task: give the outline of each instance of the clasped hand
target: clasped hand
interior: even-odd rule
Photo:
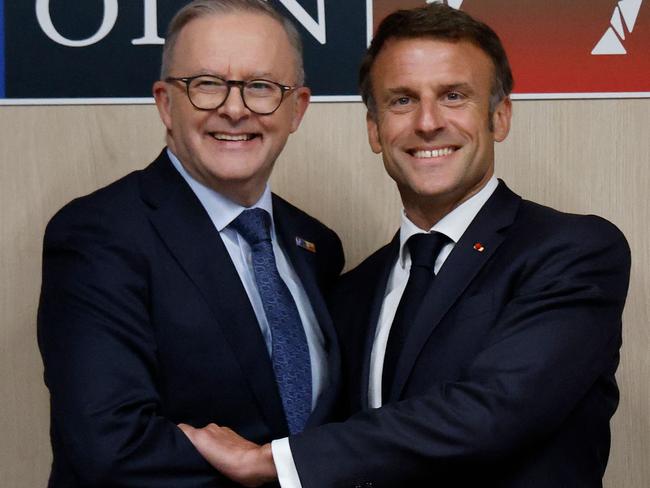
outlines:
[[[177,425],[185,434],[199,452],[210,464],[224,475],[236,482],[247,487],[256,487],[277,479],[277,474],[273,460],[270,443],[261,446],[245,439],[227,427],[221,427],[215,424],[210,424],[202,428],[195,428],[186,424]]]

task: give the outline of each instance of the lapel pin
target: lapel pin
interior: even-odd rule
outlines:
[[[316,246],[315,244],[300,237],[296,236],[295,239],[296,245],[310,252],[315,253],[316,253]]]
[[[485,248],[480,242],[478,242],[473,245],[473,249],[479,252],[484,252]]]

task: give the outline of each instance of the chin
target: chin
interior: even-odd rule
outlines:
[[[425,197],[438,197],[442,196],[446,194],[452,194],[454,191],[453,187],[447,185],[441,184],[443,182],[437,181],[426,185],[419,184],[414,185],[415,192],[420,196]]]

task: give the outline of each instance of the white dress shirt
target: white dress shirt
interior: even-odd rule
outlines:
[[[485,203],[498,186],[498,181],[494,175],[479,192],[447,214],[430,229],[426,231],[418,227],[410,221],[404,210],[402,210],[400,232],[400,249],[397,260],[393,266],[388,280],[376,329],[371,355],[368,400],[370,408],[379,408],[382,404],[382,383],[384,359],[389,334],[401,298],[409,278],[411,263],[411,257],[406,243],[410,237],[418,233],[440,232],[449,238],[449,242],[442,248],[437,257],[434,267],[434,273],[437,274],[454,247]]]
[[[411,260],[406,242],[411,236],[418,233],[439,232],[448,237],[451,241],[441,249],[434,266],[434,272],[437,274],[454,247],[483,206],[498,186],[498,179],[493,175],[485,186],[477,193],[453,210],[427,231],[418,227],[410,221],[404,210],[402,210],[400,232],[400,249],[388,280],[376,329],[371,355],[368,401],[371,408],[379,408],[382,404],[382,380],[384,359],[387,341],[395,314],[409,277]],[[288,438],[272,441],[272,451],[280,485],[284,488],[302,488],[291,452]]]
[[[174,166],[189,185],[205,209],[219,234],[234,265],[251,303],[270,356],[272,348],[271,331],[266,317],[253,272],[251,249],[245,239],[229,225],[245,208],[195,180],[186,170],[175,155],[168,148],[167,152]],[[271,238],[278,271],[288,288],[296,304],[306,335],[310,355],[312,382],[312,410],[316,404],[318,397],[327,383],[328,377],[327,357],[325,351],[323,335],[308,297],[298,276],[277,239],[274,225],[271,192],[267,184],[262,196],[251,208],[262,208],[271,215]]]

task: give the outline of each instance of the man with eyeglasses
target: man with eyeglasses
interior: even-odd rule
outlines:
[[[205,461],[178,425],[200,428],[212,422],[229,426],[261,445],[326,421],[335,405],[340,362],[337,342],[323,296],[343,268],[343,254],[339,239],[331,230],[270,192],[267,182],[275,162],[289,135],[297,129],[309,102],[310,91],[304,87],[300,39],[294,27],[262,0],[197,0],[182,8],[171,21],[163,53],[161,80],[154,84],[153,93],[166,133],[167,147],[151,165],[65,207],[51,221],[45,234],[42,290],[38,321],[38,336],[45,367],[45,380],[51,394],[51,435],[54,457],[49,487],[102,486],[184,487],[235,486]]]

